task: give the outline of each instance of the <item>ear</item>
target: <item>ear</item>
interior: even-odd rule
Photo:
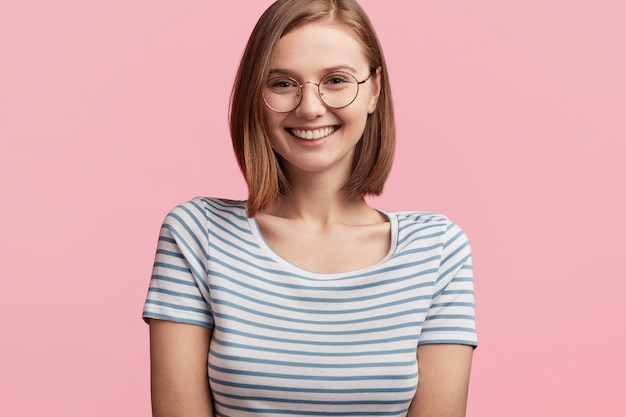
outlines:
[[[376,110],[377,106],[378,98],[380,94],[381,88],[381,66],[376,69],[375,77],[372,77],[372,85],[371,90],[372,94],[368,106],[368,114],[372,114]]]

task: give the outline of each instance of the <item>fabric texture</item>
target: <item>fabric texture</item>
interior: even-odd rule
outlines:
[[[144,319],[154,318],[204,326],[212,329],[208,373],[217,416],[405,416],[416,389],[418,380],[416,349],[419,344],[440,343],[477,345],[474,315],[474,296],[471,249],[465,233],[445,216],[433,213],[415,212],[386,213],[391,227],[391,247],[387,256],[375,265],[355,271],[331,274],[309,272],[289,263],[273,252],[263,239],[255,219],[246,217],[245,202],[206,198],[197,198],[173,209],[166,218],[161,229],[153,272],[143,314]]]

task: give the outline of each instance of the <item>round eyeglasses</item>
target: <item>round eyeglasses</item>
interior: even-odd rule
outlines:
[[[274,77],[267,81],[263,90],[262,96],[267,107],[271,110],[278,113],[287,113],[296,109],[302,101],[302,88],[307,84],[312,84],[317,86],[319,96],[326,106],[336,109],[344,108],[354,102],[358,95],[359,91],[359,86],[367,81],[371,78],[372,73],[364,81],[359,81],[352,74],[340,71],[336,71],[323,76],[319,83],[315,83],[308,81],[302,84],[292,78],[284,76]]]

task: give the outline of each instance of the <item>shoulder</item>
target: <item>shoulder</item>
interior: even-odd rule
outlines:
[[[246,209],[246,205],[244,201],[232,200],[218,198],[200,197],[196,197],[180,204],[171,209],[163,221],[163,228],[173,230],[177,230],[192,234],[206,234],[208,224],[217,217],[245,217]]]
[[[243,213],[245,216],[245,211],[246,205],[245,201],[237,200],[231,200],[219,198],[201,197],[195,197],[195,198],[180,204],[171,209],[167,216],[168,217],[178,217],[182,216],[197,220],[205,219],[216,213],[230,213],[237,215]]]
[[[468,244],[468,238],[463,229],[446,215],[439,213],[423,211],[400,211],[387,214],[397,219],[399,236],[401,239],[414,240],[426,240],[433,244],[433,240],[445,248],[451,245],[456,246],[456,244]]]
[[[446,215],[438,213],[433,212],[421,211],[398,211],[390,213],[390,214],[397,217],[399,222],[405,225],[434,225],[447,224],[450,220]]]
[[[435,229],[447,232],[454,230],[458,231],[461,230],[460,226],[454,222],[447,216],[440,213],[421,211],[401,211],[389,213],[388,214],[397,218],[398,225],[400,229],[427,229]]]

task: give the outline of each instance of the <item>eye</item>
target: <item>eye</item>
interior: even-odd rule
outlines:
[[[329,76],[325,77],[324,82],[326,84],[339,84],[343,83],[348,82],[348,80],[345,76],[333,74]]]
[[[321,84],[324,88],[329,89],[342,89],[355,83],[355,79],[350,74],[338,72],[339,73],[331,73],[325,76],[322,80]]]
[[[274,92],[280,92],[284,93],[298,90],[299,86],[297,82],[291,78],[285,77],[277,77],[271,79],[267,81],[266,86]]]

